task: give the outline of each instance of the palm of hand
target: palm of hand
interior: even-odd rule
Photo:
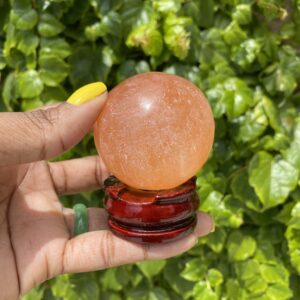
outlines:
[[[3,244],[0,251],[0,255],[5,258],[4,264],[1,269],[7,275],[3,278],[7,283],[3,282],[3,287],[2,291],[6,291],[10,297],[9,299],[15,299],[21,294],[27,291],[41,282],[56,275],[64,273],[64,254],[67,243],[70,237],[70,230],[65,219],[62,206],[59,201],[57,196],[48,164],[45,162],[40,162],[18,167],[9,167],[3,168],[0,172],[1,184],[0,182],[1,228],[1,240]],[[6,288],[11,286],[11,291]]]

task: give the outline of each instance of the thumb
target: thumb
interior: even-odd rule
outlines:
[[[87,132],[91,129],[103,106],[107,97],[107,90],[105,85],[100,82],[85,85],[70,96],[67,102],[50,107],[45,107],[37,110],[25,112],[0,113],[0,166],[3,165],[25,163],[51,158],[70,148],[79,142]]]

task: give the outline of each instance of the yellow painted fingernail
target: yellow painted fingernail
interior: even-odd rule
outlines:
[[[89,84],[88,84],[82,87],[77,90],[68,98],[67,102],[74,105],[80,105],[92,100],[96,97],[107,91],[107,88],[105,84],[101,82],[97,82]]]

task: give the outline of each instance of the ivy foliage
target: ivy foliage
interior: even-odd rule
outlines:
[[[300,95],[300,0],[86,0],[0,0],[0,68],[1,72],[0,107],[1,111],[26,110],[46,104],[65,100],[70,92],[87,83],[100,80],[112,87],[129,76],[151,70],[156,70],[179,75],[191,80],[205,92],[212,107],[216,123],[216,134],[213,152],[208,162],[198,174],[197,184],[203,210],[213,215],[217,226],[215,232],[199,240],[198,245],[187,253],[167,261],[145,262],[88,274],[64,275],[49,281],[25,296],[23,300],[56,299],[162,300],[168,299],[227,300],[273,300],[300,299],[300,190],[299,181],[300,159],[300,119],[299,115]],[[101,206],[101,192],[83,194],[61,199],[67,207],[81,201],[90,206]],[[62,159],[95,153],[92,139],[88,136],[80,145],[63,155]]]

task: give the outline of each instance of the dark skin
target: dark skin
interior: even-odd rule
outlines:
[[[208,234],[213,228],[213,220],[206,214],[199,211],[197,227],[193,233],[178,241],[162,245],[142,245],[123,240],[113,235],[106,225],[107,213],[101,208],[89,208],[89,232],[72,238],[74,216],[73,210],[64,208],[59,201],[59,196],[98,189],[109,174],[99,157],[89,157],[73,160],[51,163],[46,161],[56,156],[78,143],[86,133],[90,131],[106,99],[106,93],[81,106],[75,106],[65,103],[59,105],[25,113],[0,113],[0,263],[1,277],[0,282],[1,300],[11,300],[16,299],[47,279],[66,273],[92,271],[150,259],[162,259],[177,255],[188,250],[195,245],[198,237]],[[122,255],[117,255],[122,251]]]

